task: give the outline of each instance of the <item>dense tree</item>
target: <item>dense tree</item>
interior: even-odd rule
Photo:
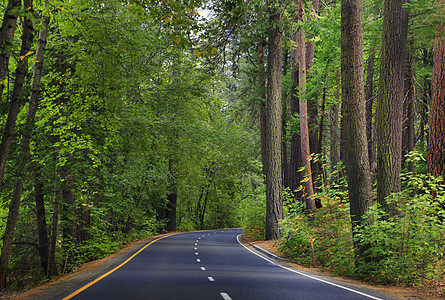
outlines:
[[[267,92],[266,115],[266,194],[267,198],[266,223],[266,240],[275,240],[279,238],[279,223],[282,218],[283,214],[282,183],[281,152],[281,89],[282,47],[282,29],[281,25],[283,13],[281,5],[271,5],[269,13],[269,30],[267,75],[268,73]]]
[[[28,57],[32,54],[31,49],[33,38],[33,25],[32,21],[33,5],[32,1],[28,0],[24,5],[22,9],[26,11],[23,24],[23,31],[21,41],[21,46],[19,60],[15,72],[15,77],[14,86],[9,104],[8,118],[4,127],[0,148],[0,187],[2,184],[6,165],[13,141],[16,124],[17,116],[19,112],[24,88],[25,78],[28,68]],[[5,30],[5,34],[12,34],[8,31],[14,32],[8,27]],[[12,19],[11,14],[7,12],[6,19]],[[7,46],[9,37],[5,36],[5,44]],[[16,25],[8,24],[4,24],[5,26],[13,27]],[[6,65],[7,61],[2,62]],[[3,75],[0,74],[0,80]]]
[[[442,23],[439,28],[437,34],[434,51],[434,56],[432,80],[431,97],[432,98],[430,115],[429,116],[429,127],[430,129],[428,137],[428,173],[429,173],[435,176],[445,176],[445,144],[444,140],[445,132],[445,44],[444,40],[445,32],[445,27]]]
[[[299,131],[294,129],[290,141],[290,153],[289,170],[290,176],[289,180],[290,184],[289,186],[291,190],[295,193],[300,188],[301,175],[298,171],[301,165],[301,140],[300,136]],[[297,120],[299,112],[299,100],[298,89],[299,83],[298,76],[299,78],[298,55],[298,49],[295,45],[291,51],[291,64],[290,81],[291,79],[290,113],[292,120]],[[292,35],[292,42],[297,45],[298,32],[296,30]],[[298,22],[297,18],[295,18],[294,23]]]
[[[13,44],[14,32],[15,34],[17,23],[17,10],[21,5],[21,1],[16,0],[9,1],[4,13],[2,25],[0,33],[0,49],[2,57],[0,60],[0,100],[2,100],[3,92],[5,86],[4,82],[6,78],[9,68],[9,61]]]
[[[366,102],[366,124],[368,147],[368,152],[369,162],[372,172],[372,166],[375,165],[375,159],[373,143],[373,119],[374,87],[374,79],[375,57],[375,46],[371,51],[368,57],[366,76],[365,96]]]
[[[401,182],[400,175],[401,171],[402,145],[402,119],[404,92],[404,71],[408,24],[408,11],[403,6],[404,1],[385,1],[384,8],[382,42],[382,50],[378,105],[379,109],[378,123],[377,154],[377,197],[379,204],[383,206],[391,214],[396,214],[396,201],[389,204],[386,201],[386,197],[391,193],[400,191],[401,187]]]
[[[307,210],[315,210],[315,200],[313,197],[314,193],[312,176],[311,161],[311,153],[309,139],[309,129],[308,102],[306,94],[306,76],[307,72],[306,55],[306,47],[304,31],[302,27],[299,27],[297,34],[297,52],[299,71],[298,77],[299,83],[299,105],[300,127],[301,149],[301,153],[302,167],[304,167],[303,174],[302,173],[303,180],[302,180],[304,188],[304,200],[306,203]],[[299,22],[303,22],[305,17],[304,12],[304,4],[302,0],[297,0],[297,6],[298,18]]]
[[[353,234],[363,223],[363,219],[365,214],[372,204],[372,187],[370,177],[370,171],[367,147],[365,115],[365,104],[363,74],[363,1],[345,0],[342,3],[342,32],[341,48],[342,50],[342,64],[341,73],[343,110],[342,115],[344,122],[345,142],[348,147],[346,154],[345,161],[347,176],[351,218],[353,229]],[[357,253],[359,257],[363,255],[363,250],[357,244]]]
[[[28,131],[22,141],[22,157],[18,170],[17,178],[15,179],[12,197],[9,207],[8,216],[0,259],[0,290],[5,287],[7,269],[14,237],[15,227],[17,222],[23,187],[23,180],[25,164],[29,149],[29,142],[36,109],[39,87],[40,83],[36,83],[34,92],[38,93],[31,100],[27,123]],[[28,66],[28,58],[33,38],[33,25],[31,20],[31,16],[26,16],[24,20],[21,51],[20,49],[21,58],[16,70],[16,77],[7,120],[0,150],[0,179],[2,179],[7,160],[13,140],[14,130],[23,92],[23,88]],[[32,11],[33,5],[31,0],[24,1],[24,6],[28,11]],[[40,77],[35,80],[39,81]]]
[[[415,93],[413,59],[412,53],[408,53],[407,56],[405,68],[404,91],[405,96],[403,104],[402,144],[402,169],[404,166],[408,154],[415,150],[415,109],[414,111],[415,103]],[[408,165],[408,171],[414,174],[415,172],[415,168],[413,160],[409,160]]]
[[[425,223],[434,227],[442,195],[442,183],[424,174],[443,175],[443,108],[441,86],[443,71],[443,10],[434,10],[435,0],[411,2],[387,1],[361,0],[345,0],[339,4],[297,1],[211,1],[191,0],[169,1],[142,1],[96,0],[50,1],[50,9],[44,9],[44,1],[8,1],[1,5],[2,25],[0,32],[0,114],[2,153],[0,222],[2,254],[0,267],[5,288],[35,283],[73,269],[84,262],[110,254],[129,241],[164,232],[242,226],[254,238],[280,239],[282,246],[290,245],[290,257],[310,258],[311,239],[316,261],[338,271],[372,278],[390,276],[372,269],[388,261],[388,271],[410,264],[418,266],[415,255],[436,243],[434,236],[444,236],[439,225],[432,233]],[[370,173],[374,174],[376,148],[379,152],[379,203],[384,197],[401,202],[399,215],[392,217],[394,207],[371,207],[373,195]],[[42,14],[51,18],[46,55],[42,57],[42,40],[36,33],[46,28]],[[402,219],[421,224],[422,236],[405,232]],[[410,152],[408,170],[417,175],[402,175],[401,156]],[[405,57],[408,7],[411,12],[409,53]],[[387,247],[382,255],[383,246],[402,239],[404,247]],[[419,241],[412,255],[404,246]],[[435,265],[443,265],[443,257],[435,256]],[[315,211],[314,199],[324,206]],[[41,93],[37,86],[41,69]],[[428,167],[422,159],[428,152]],[[344,264],[355,258],[359,264]],[[391,195],[399,185],[403,191]],[[368,265],[367,257],[377,257]],[[394,234],[385,241],[375,240]],[[405,273],[393,271],[406,279]],[[293,198],[286,192],[289,185]],[[364,82],[364,60],[367,78]]]

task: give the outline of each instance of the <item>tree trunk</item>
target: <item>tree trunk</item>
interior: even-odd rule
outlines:
[[[318,141],[318,147],[317,151],[320,155],[317,165],[318,170],[321,170],[321,166],[323,163],[323,149],[322,144],[323,146],[324,130],[324,125],[326,101],[326,97],[327,89],[323,87],[322,103],[320,115],[320,123]]]
[[[208,198],[209,187],[208,187],[205,192],[204,199],[203,197],[204,201],[200,212],[199,221],[199,228],[200,230],[204,229],[204,223],[206,210],[207,206]]]
[[[309,137],[308,116],[306,93],[306,66],[305,45],[304,30],[300,27],[297,34],[297,45],[299,69],[299,90],[300,100],[299,104],[300,120],[301,153],[302,165],[304,168],[303,175],[302,173],[304,184],[304,196],[303,198],[306,204],[306,208],[309,210],[316,210],[315,202],[312,196],[314,195],[311,166]],[[304,20],[304,5],[302,0],[298,0],[298,20],[302,23]]]
[[[340,109],[340,151],[340,161],[344,162],[345,160],[346,147],[345,142],[345,134],[344,127],[345,129],[344,121],[344,117],[343,119],[344,113],[344,106],[345,106],[342,102]]]
[[[375,113],[375,118],[373,132],[371,158],[369,158],[370,162],[371,180],[371,182],[373,185],[375,180],[377,167],[376,162],[377,142],[377,131],[378,127],[379,111],[379,104],[377,101]]]
[[[311,99],[307,99],[308,122],[309,138],[309,153],[313,153],[320,154],[319,150],[321,146],[319,143],[319,133],[321,124],[319,124],[318,94],[318,93],[317,91]],[[306,43],[305,61],[306,67],[306,75],[310,72],[314,62],[315,49],[315,45],[309,39]],[[319,164],[311,160],[312,180],[313,186],[313,190],[316,190],[318,185],[317,181],[320,171]],[[311,18],[316,19],[318,18],[319,10],[319,0],[312,0],[312,11]],[[316,203],[317,208],[320,203]],[[302,3],[304,15],[304,8]],[[303,22],[303,19],[299,20]]]
[[[77,243],[81,243],[89,240],[90,239],[90,235],[88,229],[90,225],[91,221],[91,214],[90,210],[85,203],[82,203],[77,206],[76,210],[75,219],[75,240]]]
[[[373,116],[373,107],[374,99],[373,95],[374,91],[374,76],[375,54],[375,46],[371,50],[368,58],[366,84],[365,92],[366,102],[366,124],[368,147],[368,156],[370,160],[369,164],[372,165],[371,159],[373,156],[372,152],[373,150],[372,144],[373,142],[372,136],[373,128],[372,124]]]
[[[259,106],[259,119],[260,123],[261,145],[261,153],[263,168],[263,175],[266,176],[266,169],[267,165],[266,158],[266,74],[264,68],[264,51],[263,46],[264,40],[260,39],[258,42],[258,65],[257,63],[258,71],[258,79],[259,99],[260,97]]]
[[[281,94],[282,96],[281,85],[282,51],[282,30],[281,26],[282,18],[282,9],[281,5],[277,7],[271,7],[269,13],[269,25],[268,66],[267,70],[268,76],[266,114],[266,165],[267,163],[266,176],[266,240],[276,240],[280,237],[279,228],[279,223],[283,216],[282,179],[281,156]]]
[[[338,130],[339,106],[337,103],[333,103],[331,108],[330,115],[330,132],[331,136],[330,151],[330,156],[331,162],[333,167],[337,165],[339,162],[339,151],[338,144],[339,146],[338,135]]]
[[[47,37],[50,17],[43,17],[42,24],[43,28],[40,32],[38,37],[36,55],[36,62],[34,66],[33,78],[31,90],[30,103],[28,111],[27,131],[22,140],[22,151],[26,151],[25,156],[28,156],[30,140],[35,121],[35,117],[39,101],[41,81],[45,51],[47,42]],[[40,174],[35,171],[35,191],[36,215],[39,243],[39,251],[42,263],[42,266],[46,274],[48,274],[49,244],[47,229],[44,199],[43,186],[42,182],[40,180]],[[47,0],[44,5],[47,6]]]
[[[36,209],[36,216],[38,239],[38,249],[41,260],[43,271],[44,269],[44,275],[48,273],[49,246],[49,242],[47,229],[45,208],[43,186],[39,173],[35,171],[34,185],[34,189]]]
[[[439,28],[435,43],[432,80],[432,97],[429,121],[428,152],[428,173],[434,176],[441,176],[445,177],[445,145],[444,141],[445,133],[445,39],[445,25],[442,24]]]
[[[372,204],[372,190],[368,154],[366,133],[364,88],[363,75],[363,0],[342,0],[341,7],[341,74],[342,88],[343,112],[345,143],[348,148],[345,154],[345,164],[347,175],[351,219],[352,223],[352,231],[354,235],[358,227],[363,224],[363,216]],[[357,258],[363,258],[363,252],[366,247],[362,246],[355,242],[355,246]]]
[[[176,217],[177,195],[177,179],[175,167],[177,164],[177,159],[169,159],[169,189],[167,197],[167,209],[166,213],[167,221],[167,231],[176,231]]]
[[[62,221],[62,247],[65,257],[65,264],[63,268],[64,271],[70,271],[73,266],[75,262],[74,253],[74,249],[77,243],[76,238],[76,218],[75,211],[76,207],[75,202],[75,195],[73,189],[74,180],[70,169],[68,165],[62,167],[61,177],[64,179],[62,183],[63,184],[61,194],[62,192],[62,215],[61,213]]]
[[[415,99],[414,80],[413,61],[413,57],[410,52],[407,56],[405,72],[405,85],[404,93],[405,95],[403,113],[403,120],[402,145],[403,149],[402,154],[402,168],[405,164],[407,154],[414,150],[415,143],[414,128],[414,105]],[[414,161],[410,160],[408,163],[408,172],[414,174]]]
[[[338,133],[339,125],[338,121],[339,119],[339,108],[340,98],[340,94],[337,89],[335,93],[335,103],[332,104],[330,115],[330,125],[331,123],[330,132],[331,136],[330,153],[331,162],[333,167],[339,163],[339,137]],[[340,70],[338,68],[337,73],[338,84],[340,84],[340,80],[341,74]]]
[[[317,193],[321,191],[321,187],[323,183],[323,178],[318,178],[322,175],[325,178],[327,178],[323,167],[325,155],[324,157],[323,152],[323,146],[324,132],[324,125],[326,101],[326,97],[327,89],[323,87],[322,104],[320,114],[319,136],[318,137],[318,147],[316,151],[319,155],[317,162],[314,165],[317,171],[316,173],[318,174],[315,179],[316,183],[314,189],[316,189]],[[315,204],[318,209],[322,207],[321,199],[317,197],[315,200]]]
[[[8,73],[9,60],[13,45],[14,34],[16,30],[17,24],[17,12],[13,13],[14,10],[20,8],[21,4],[21,0],[10,0],[6,8],[4,15],[1,29],[0,34],[0,103],[2,102],[2,98],[4,87],[5,86],[4,82]]]
[[[57,182],[54,185],[54,193],[53,197],[54,197],[52,205],[53,205],[53,210],[51,222],[51,226],[49,242],[49,250],[48,265],[47,278],[51,278],[58,275],[58,271],[56,261],[56,244],[58,236],[58,226],[60,206],[59,201],[59,197],[60,193],[57,188]]]
[[[12,247],[16,223],[18,218],[19,210],[23,188],[23,178],[25,175],[25,167],[28,160],[30,139],[34,122],[35,112],[37,105],[36,101],[31,98],[26,124],[25,132],[22,140],[20,156],[17,166],[18,175],[15,180],[13,193],[9,208],[8,216],[5,231],[0,259],[0,291],[5,287],[7,270],[9,263],[10,254]],[[8,115],[8,120],[5,129],[5,134],[3,137],[1,152],[1,156],[0,185],[2,180],[7,158],[12,141],[12,134],[15,126],[15,122],[19,108],[19,104],[23,89],[24,78],[27,70],[27,58],[23,58],[17,68],[13,96],[10,107],[10,111]],[[22,40],[22,46],[21,53],[27,53],[31,47],[33,26],[32,21],[25,17],[24,20]],[[32,0],[24,1],[25,7],[32,7]],[[18,103],[13,103],[15,101]]]
[[[416,144],[418,141],[422,148],[423,147],[426,146],[425,139],[426,132],[425,128],[429,121],[429,114],[428,109],[430,105],[429,101],[431,93],[431,80],[425,77],[423,81],[424,85],[422,88],[422,100],[421,105],[419,105],[420,122],[419,127],[419,131],[417,135],[417,139]],[[433,60],[434,50],[431,55],[431,53],[426,49],[423,50],[422,61],[423,65],[433,68]]]
[[[306,59],[305,64],[306,62],[306,69],[308,73],[311,70],[313,63],[315,51],[315,45],[310,41],[308,41],[306,45],[306,51],[305,56],[306,54]],[[311,16],[312,19],[317,19],[319,14],[319,0],[312,0],[312,6],[313,10]]]
[[[394,192],[399,192],[401,188],[401,182],[400,175],[401,171],[402,129],[402,117],[404,93],[404,71],[407,35],[408,23],[408,14],[407,10],[402,8],[404,0],[385,0],[384,5],[382,49],[380,80],[379,91],[379,111],[378,126],[377,149],[377,199],[380,205],[391,215],[397,214],[396,202],[388,204],[385,198]]]
[[[28,68],[28,59],[33,39],[33,27],[32,20],[24,16],[22,39],[19,61],[16,69],[14,86],[10,103],[8,115],[4,130],[0,147],[0,187],[2,186],[3,182],[4,173],[11,146],[12,144],[17,117],[20,107],[23,91],[23,87]],[[24,3],[25,7],[32,7],[32,0],[26,0]]]
[[[289,177],[289,186],[291,190],[294,194],[295,199],[302,200],[302,197],[296,192],[300,186],[301,178],[301,173],[298,171],[301,165],[301,139],[296,127],[292,126],[293,133],[290,142],[290,154]],[[299,100],[297,96],[298,92],[297,88],[299,84],[298,73],[298,52],[296,47],[291,50],[291,93],[290,112],[292,120],[296,118],[299,113]],[[297,32],[292,35],[292,40],[295,44],[297,41]]]
[[[282,90],[282,140],[281,144],[282,154],[282,174],[283,186],[288,189],[289,185],[289,174],[288,153],[288,145],[286,142],[286,133],[288,122],[289,102],[287,96],[287,91]],[[286,77],[288,70],[288,50],[285,50],[284,53],[283,72],[283,76]]]

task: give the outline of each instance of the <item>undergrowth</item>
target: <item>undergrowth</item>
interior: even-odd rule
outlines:
[[[445,266],[445,189],[442,178],[431,178],[425,175],[403,175],[403,191],[388,197],[387,201],[397,201],[399,214],[392,217],[375,205],[367,212],[368,224],[360,229],[354,237],[358,242],[368,247],[365,253],[366,261],[355,260],[347,191],[341,188],[344,184],[337,170],[331,173],[325,172],[326,179],[321,180],[322,184],[320,191],[316,196],[322,201],[324,207],[309,215],[301,203],[295,203],[291,196],[285,201],[286,213],[281,225],[282,235],[278,249],[298,264],[312,266],[311,239],[313,243],[315,263],[319,267],[340,275],[359,277],[376,283],[427,286],[444,280]]]

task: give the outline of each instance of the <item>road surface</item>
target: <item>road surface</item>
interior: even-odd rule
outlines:
[[[176,234],[164,236],[151,242],[134,255],[120,265],[93,281],[78,286],[64,294],[61,299],[168,299],[220,299],[225,300],[274,299],[358,299],[386,299],[378,296],[302,272],[280,266],[269,260],[256,254],[239,243],[238,237],[243,231],[238,229],[219,230]]]

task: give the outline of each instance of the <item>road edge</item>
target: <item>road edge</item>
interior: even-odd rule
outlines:
[[[53,299],[63,297],[64,293],[63,290],[68,290],[69,288],[82,287],[87,283],[93,281],[104,274],[115,268],[139,251],[148,244],[161,237],[168,235],[168,233],[153,236],[132,242],[119,251],[104,258],[89,262],[82,265],[74,271],[60,276],[51,281],[48,282],[22,293],[10,295],[0,295],[0,299],[23,300],[40,300]]]
[[[324,274],[314,273],[299,269],[294,266],[289,265],[290,261],[287,259],[276,255],[259,246],[245,240],[242,234],[238,236],[238,242],[248,250],[275,265],[291,272],[299,274],[325,283],[331,285],[357,293],[367,297],[370,299],[383,300],[382,298],[389,300],[401,300],[401,298],[389,295],[379,290],[364,286],[362,286]],[[254,249],[249,249],[245,244],[250,246]],[[412,299],[418,299],[417,297]]]

